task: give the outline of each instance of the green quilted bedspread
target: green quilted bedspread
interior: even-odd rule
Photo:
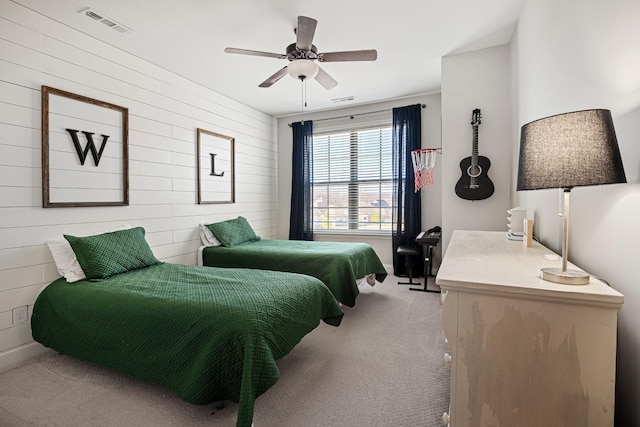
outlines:
[[[203,265],[219,267],[240,267],[291,272],[311,275],[323,281],[338,301],[350,307],[354,306],[356,297],[359,292],[356,280],[372,273],[376,275],[377,281],[383,281],[387,273],[375,251],[368,244],[360,243],[306,241],[290,240],[262,240],[231,247],[208,247],[203,250]]]
[[[286,354],[322,320],[331,325],[339,326],[343,314],[331,293],[318,279],[303,275],[246,269],[226,269],[179,265],[166,263],[122,274],[100,281],[82,281],[70,284],[61,278],[46,287],[36,300],[31,321],[33,339],[57,351],[96,363],[171,389],[183,400],[199,405],[225,399],[239,403],[237,426],[251,426],[254,400],[277,381],[279,374],[275,361]]]

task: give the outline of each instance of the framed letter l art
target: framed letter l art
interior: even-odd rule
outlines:
[[[235,142],[234,138],[198,128],[197,133],[197,182],[198,204],[231,203],[235,203]]]

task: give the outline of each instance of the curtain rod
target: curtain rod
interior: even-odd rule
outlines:
[[[394,110],[392,108],[388,109],[373,111],[347,115],[331,117],[312,120],[315,122],[327,121],[330,120],[348,118],[353,119],[354,117],[359,116],[384,112],[388,112]],[[426,104],[420,104],[422,109],[426,108]],[[289,123],[289,127],[291,127],[293,123]]]

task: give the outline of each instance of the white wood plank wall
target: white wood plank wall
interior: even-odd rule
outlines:
[[[258,234],[267,238],[277,238],[277,123],[275,119],[138,58],[6,0],[0,1],[0,368],[19,362],[41,351],[42,347],[32,341],[29,322],[13,326],[12,309],[28,304],[30,314],[39,289],[59,277],[45,241],[69,234],[99,232],[123,224],[145,227],[147,239],[157,257],[168,262],[195,264],[199,243],[198,222],[223,220],[242,215],[248,218]],[[130,206],[42,209],[41,172],[41,85],[49,86],[129,108],[129,158]],[[198,127],[234,137],[236,141],[236,204],[198,205],[196,190],[196,131]]]

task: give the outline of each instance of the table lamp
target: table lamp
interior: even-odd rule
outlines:
[[[540,119],[524,125],[521,129],[520,149],[517,184],[517,191],[554,188],[562,188],[564,193],[563,214],[562,268],[545,268],[541,270],[541,277],[545,280],[557,283],[573,285],[589,284],[589,275],[585,272],[567,269],[569,225],[569,210],[570,192],[573,187],[621,183],[627,183],[615,132],[611,112],[604,109],[592,109],[556,115]]]

